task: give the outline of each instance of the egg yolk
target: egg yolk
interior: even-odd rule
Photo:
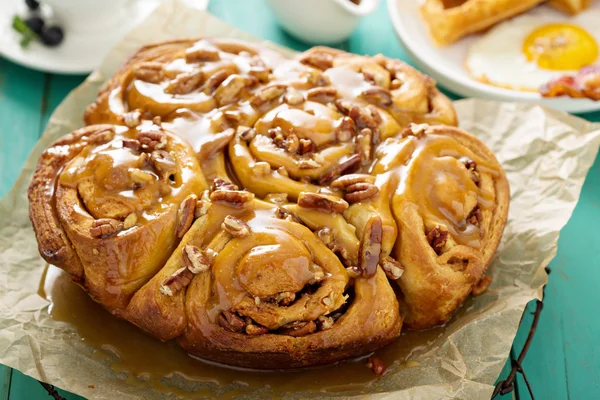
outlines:
[[[594,37],[582,28],[574,25],[557,23],[542,26],[537,28],[527,35],[523,44],[522,51],[528,61],[534,62],[541,68],[552,70],[577,70],[593,63],[598,58],[599,52],[598,45]]]

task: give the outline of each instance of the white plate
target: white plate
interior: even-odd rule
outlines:
[[[19,42],[21,36],[11,28],[13,15],[27,16],[27,12],[24,0],[0,0],[0,55],[17,63],[38,70],[55,73],[72,74],[86,74],[94,70],[100,63],[104,56],[120,38],[150,14],[161,0],[132,0],[125,3],[127,5],[114,12],[119,14],[117,18],[112,18],[104,23],[94,25],[93,29],[75,32],[65,29],[64,43],[56,47],[47,47],[38,42],[32,41],[26,50],[21,48]],[[204,10],[209,0],[193,0],[193,5]],[[51,10],[47,6],[42,6],[42,15],[50,20],[53,18]],[[84,1],[103,1],[101,0],[80,0]]]
[[[588,99],[574,99],[566,97],[554,98],[544,98],[537,93],[523,92],[501,88],[481,83],[471,78],[464,66],[469,45],[477,36],[471,36],[463,39],[452,45],[441,48],[434,45],[427,32],[418,10],[419,2],[415,0],[388,0],[388,8],[391,19],[400,41],[408,53],[414,60],[417,66],[437,80],[443,86],[456,93],[466,97],[475,97],[495,100],[539,103],[560,110],[573,113],[580,113],[600,110],[600,101],[595,102]],[[590,7],[594,9],[600,9],[600,2],[596,2]]]

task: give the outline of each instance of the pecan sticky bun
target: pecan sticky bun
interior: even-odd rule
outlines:
[[[457,128],[454,109],[432,80],[403,63],[378,56],[366,58],[319,46],[291,59],[265,47],[234,41],[210,39],[173,41],[144,47],[110,80],[84,118],[91,125],[61,139],[44,153],[30,188],[31,216],[43,257],[67,271],[103,306],[162,340],[176,339],[190,354],[231,365],[255,368],[290,368],[324,364],[367,354],[397,338],[403,323],[413,328],[425,328],[445,322],[468,295],[481,293],[490,282],[484,275],[502,235],[508,208],[508,185],[502,168],[482,142]]]

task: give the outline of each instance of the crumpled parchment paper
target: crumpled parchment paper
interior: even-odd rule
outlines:
[[[490,397],[494,383],[505,363],[525,306],[530,300],[541,297],[541,289],[548,279],[543,269],[555,255],[560,230],[567,222],[576,204],[586,175],[596,156],[600,142],[600,125],[537,106],[474,100],[463,100],[455,103],[463,128],[480,137],[495,153],[507,172],[512,194],[509,219],[502,241],[490,270],[494,281],[489,290],[461,311],[461,316],[452,320],[431,348],[416,357],[410,367],[400,368],[359,391],[328,393],[287,393],[293,397],[327,397],[332,396],[386,399],[484,399]],[[129,385],[108,366],[98,360],[69,324],[53,320],[48,311],[48,302],[37,295],[37,291],[44,264],[38,253],[36,241],[28,217],[27,187],[40,154],[51,142],[83,124],[82,115],[85,106],[93,101],[99,89],[125,59],[139,47],[150,42],[185,36],[217,36],[256,40],[204,12],[191,8],[178,0],[169,0],[161,5],[148,19],[123,39],[108,55],[101,67],[67,97],[54,113],[43,136],[35,147],[13,189],[0,203],[0,259],[3,267],[0,276],[0,362],[35,378],[93,399],[160,399],[168,396],[151,388]],[[94,382],[96,389],[88,388],[89,382]]]

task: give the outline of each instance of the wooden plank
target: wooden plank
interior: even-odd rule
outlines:
[[[43,101],[42,112],[40,124],[40,135],[44,130],[51,115],[55,109],[69,93],[73,89],[83,82],[86,76],[72,76],[52,75]]]
[[[11,381],[12,369],[3,365],[0,365],[0,400],[8,400],[9,396]]]
[[[27,157],[38,138],[42,100],[42,96],[46,82],[45,74],[18,66],[4,59],[0,59],[0,197],[4,196],[13,185]]]
[[[50,398],[47,392],[37,380],[23,374],[17,370],[13,370],[12,383],[10,393],[10,400],[33,400],[37,399],[41,400]],[[85,400],[83,397],[58,389],[57,392],[67,400]]]

